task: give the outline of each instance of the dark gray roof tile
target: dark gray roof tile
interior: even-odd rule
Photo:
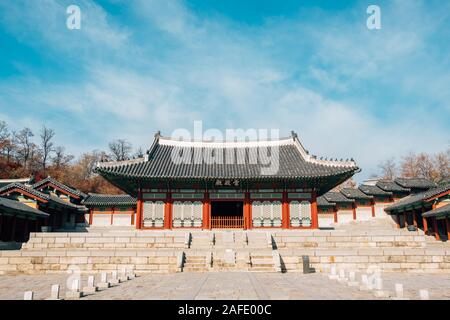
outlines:
[[[137,199],[132,197],[128,195],[120,195],[98,194],[89,194],[86,199],[84,199],[82,203],[86,206],[90,207],[91,206],[136,206],[137,202]]]
[[[396,178],[394,181],[399,185],[405,188],[424,189],[428,189],[436,187],[436,183],[424,178]]]
[[[445,192],[450,191],[450,184],[438,187],[416,194],[408,196],[391,205],[384,210],[390,212],[406,209],[404,208],[408,207],[417,205],[422,204],[428,200],[428,199]]]
[[[342,193],[338,192],[328,192],[323,195],[327,201],[334,203],[352,203],[355,201],[352,199],[350,199],[344,196]]]
[[[178,141],[157,137],[148,153],[148,158],[115,163],[100,163],[95,170],[102,175],[118,176],[132,178],[186,178],[203,179],[232,178],[247,179],[263,177],[272,178],[304,178],[325,177],[352,174],[358,170],[354,161],[338,161],[318,160],[314,157],[310,156],[295,137],[284,139],[274,142],[265,142],[217,143],[189,141]],[[267,145],[274,145],[279,151],[279,163],[278,170],[272,175],[265,175],[263,170],[269,166],[263,163],[260,157],[255,157],[259,153],[268,151]],[[208,162],[206,155],[212,155],[217,158],[226,159],[227,152],[234,154],[233,159],[240,155],[244,161],[223,161],[219,163]],[[188,163],[177,163],[171,159],[173,154],[182,155],[186,158]]]
[[[376,196],[392,196],[392,192],[388,192],[381,189],[377,186],[369,185],[361,185],[357,188],[367,195]]]
[[[346,197],[350,199],[366,199],[368,200],[373,199],[373,196],[365,194],[361,190],[354,188],[343,188],[340,192]]]
[[[0,197],[0,212],[3,210],[7,212],[10,212],[22,214],[29,216],[46,217],[50,215],[37,209],[31,207],[25,204],[15,200],[7,199],[9,198]]]
[[[388,192],[410,192],[410,189],[402,187],[393,181],[391,180],[380,180],[376,183],[376,187],[377,186],[381,189]]]

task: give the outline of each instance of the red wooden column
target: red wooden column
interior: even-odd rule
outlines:
[[[407,215],[406,212],[403,212],[403,218],[404,222],[403,223],[403,227],[405,227],[405,229],[408,225],[407,219]]]
[[[371,206],[372,213],[372,217],[373,217],[377,216],[375,214],[375,201],[372,201]]]
[[[172,212],[173,202],[171,192],[168,192],[167,194],[165,206],[164,215],[164,229],[171,229],[172,227]]]
[[[286,191],[283,191],[282,198],[282,228],[285,229],[289,229],[290,227],[290,222],[289,205],[287,193]]]
[[[418,224],[416,212],[415,210],[412,210],[413,220],[413,224],[417,229],[418,225]]]
[[[334,223],[338,223],[338,222],[337,207],[334,207],[333,209]]]
[[[205,192],[204,194],[203,205],[202,216],[203,214],[203,224],[202,228],[205,229],[211,229],[210,220],[210,203],[209,192]]]
[[[142,229],[143,208],[143,202],[142,191],[140,188],[138,191],[137,205],[136,214],[136,218],[135,225],[136,229]]]
[[[244,208],[244,229],[252,229],[252,223],[251,210],[250,193],[248,192],[245,193]]]
[[[319,227],[318,215],[317,200],[316,192],[314,191],[312,194],[311,211],[312,216],[312,220],[311,227],[314,229],[318,229]]]
[[[398,214],[396,214],[396,228],[399,229],[400,229],[401,225],[400,227],[400,215]]]
[[[93,221],[93,210],[91,207],[89,210],[89,225],[92,225]]]
[[[135,217],[137,209],[135,208],[133,208],[131,216],[131,225],[134,225],[135,221]]]
[[[431,219],[433,220],[433,226],[435,237],[436,240],[440,240],[440,236],[438,231],[438,227],[437,218],[435,217]]]
[[[353,220],[356,220],[357,216],[356,218],[356,202],[352,204],[352,212]]]
[[[112,207],[111,210],[111,212],[110,225],[113,225],[115,211],[115,207]]]

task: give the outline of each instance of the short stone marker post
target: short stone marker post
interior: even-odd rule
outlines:
[[[93,294],[94,293],[98,291],[97,285],[96,287],[95,284],[95,277],[93,276],[89,276],[88,279],[88,283],[86,287],[83,287],[83,293]]]
[[[120,282],[125,282],[129,280],[127,273],[125,268],[123,268],[120,273],[120,274],[119,278]]]
[[[80,290],[80,279],[74,279],[72,282],[70,290],[67,291],[65,296],[67,300],[68,299],[78,299],[82,297],[82,293]]]
[[[133,267],[129,267],[131,268],[128,268],[128,277],[129,279],[133,279],[136,278],[136,273],[135,275]]]
[[[55,284],[51,286],[51,293],[50,297],[45,300],[60,300],[60,286],[57,284]]]
[[[347,284],[348,286],[353,287],[359,286],[359,282],[357,281],[356,280],[356,275],[354,271],[350,271],[349,274],[349,280]]]
[[[389,293],[387,291],[383,291],[383,281],[381,277],[377,277],[375,280],[375,289],[374,293],[375,297],[380,298],[387,298],[389,297]]]
[[[345,271],[344,269],[340,269],[339,274],[338,282],[347,282],[348,280],[348,278],[346,276]]]
[[[112,285],[118,285],[120,283],[120,279],[118,279],[117,275],[117,271],[112,271],[111,277],[109,283]]]
[[[420,290],[419,291],[420,300],[429,300],[429,291],[424,289]]]
[[[330,268],[330,272],[329,276],[328,276],[330,280],[336,280],[338,279],[337,268],[336,270],[336,265],[332,264]]]
[[[396,283],[395,286],[395,297],[392,299],[397,300],[408,300],[408,298],[405,298],[404,295],[404,289],[402,284]]]
[[[33,291],[26,291],[24,294],[24,300],[33,300],[34,296],[34,295]]]
[[[366,274],[362,274],[361,277],[361,285],[359,286],[359,290],[362,291],[369,291],[371,289],[369,285],[368,275]]]
[[[100,283],[97,284],[97,287],[100,289],[106,289],[110,287],[110,284],[107,279],[107,274],[106,272],[102,272],[101,275],[101,279]]]

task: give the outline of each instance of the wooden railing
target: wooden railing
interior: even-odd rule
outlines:
[[[244,218],[241,216],[225,216],[221,217],[211,217],[211,227],[214,228],[219,228],[232,229],[243,228],[244,226]]]

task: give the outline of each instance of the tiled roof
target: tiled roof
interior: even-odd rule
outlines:
[[[44,193],[32,188],[19,183],[12,183],[0,189],[0,195],[8,193],[8,191],[18,188],[17,189],[30,194],[36,197],[44,200],[47,201],[55,203],[58,206],[62,206],[73,209],[82,209],[82,207],[65,201],[57,197],[58,196],[51,195]]]
[[[360,190],[355,188],[343,188],[340,192],[346,197],[350,199],[365,199],[369,200],[373,198],[373,196],[368,195],[364,193]]]
[[[0,195],[8,192],[9,191],[17,188],[18,189],[28,193],[42,199],[46,200],[50,200],[50,196],[49,195],[39,191],[20,183],[15,182],[1,188],[0,189]]]
[[[439,208],[426,212],[422,214],[422,217],[442,217],[447,216],[445,217],[450,217],[450,203],[448,204],[443,206]]]
[[[352,203],[355,201],[352,199],[350,199],[344,196],[342,193],[338,192],[328,192],[323,195],[327,201],[334,203]]]
[[[135,206],[137,203],[137,199],[132,197],[128,195],[118,195],[98,194],[89,194],[86,199],[82,203],[86,206],[121,206],[119,205]]]
[[[10,184],[13,183],[29,184],[31,182],[32,178],[19,178],[17,179],[0,179],[0,188],[1,188]]]
[[[335,203],[329,202],[323,195],[318,197],[317,198],[317,206],[320,207],[331,207],[335,206]]]
[[[445,192],[450,191],[450,184],[434,188],[427,191],[412,195],[406,197],[391,205],[384,210],[390,212],[403,209],[409,206],[420,204],[426,202],[428,199]]]
[[[367,195],[376,196],[390,196],[393,194],[390,192],[388,192],[381,189],[377,186],[367,185],[361,185],[357,188]]]
[[[353,160],[344,161],[330,160],[323,160],[311,155],[303,147],[295,134],[291,137],[275,141],[220,142],[188,141],[173,140],[157,136],[146,157],[141,159],[121,162],[113,162],[99,163],[96,170],[99,174],[119,177],[136,178],[189,178],[206,179],[227,178],[248,179],[264,177],[269,178],[304,178],[327,177],[352,174],[359,169]],[[257,155],[263,153],[271,152],[273,156],[277,149],[279,153],[278,169],[274,172],[265,173],[269,165],[264,163]],[[218,163],[214,163],[214,160],[223,159]],[[175,157],[179,162],[173,160]]]
[[[376,183],[376,187],[377,186],[383,190],[389,192],[408,192],[411,190],[403,187],[391,180],[380,180]]]
[[[436,187],[436,183],[424,178],[396,178],[394,181],[399,185],[405,188],[426,189],[428,189]]]
[[[0,197],[0,212],[3,210],[7,211],[11,211],[15,213],[17,213],[24,214],[28,216],[33,215],[31,216],[46,217],[50,215],[37,209],[31,207],[25,204],[15,200],[7,199],[9,198]]]
[[[49,183],[67,192],[68,193],[75,195],[79,197],[84,198],[88,195],[74,188],[68,186],[50,177],[47,177],[47,178],[40,181],[36,183],[32,186],[32,188],[38,190],[46,184]]]

